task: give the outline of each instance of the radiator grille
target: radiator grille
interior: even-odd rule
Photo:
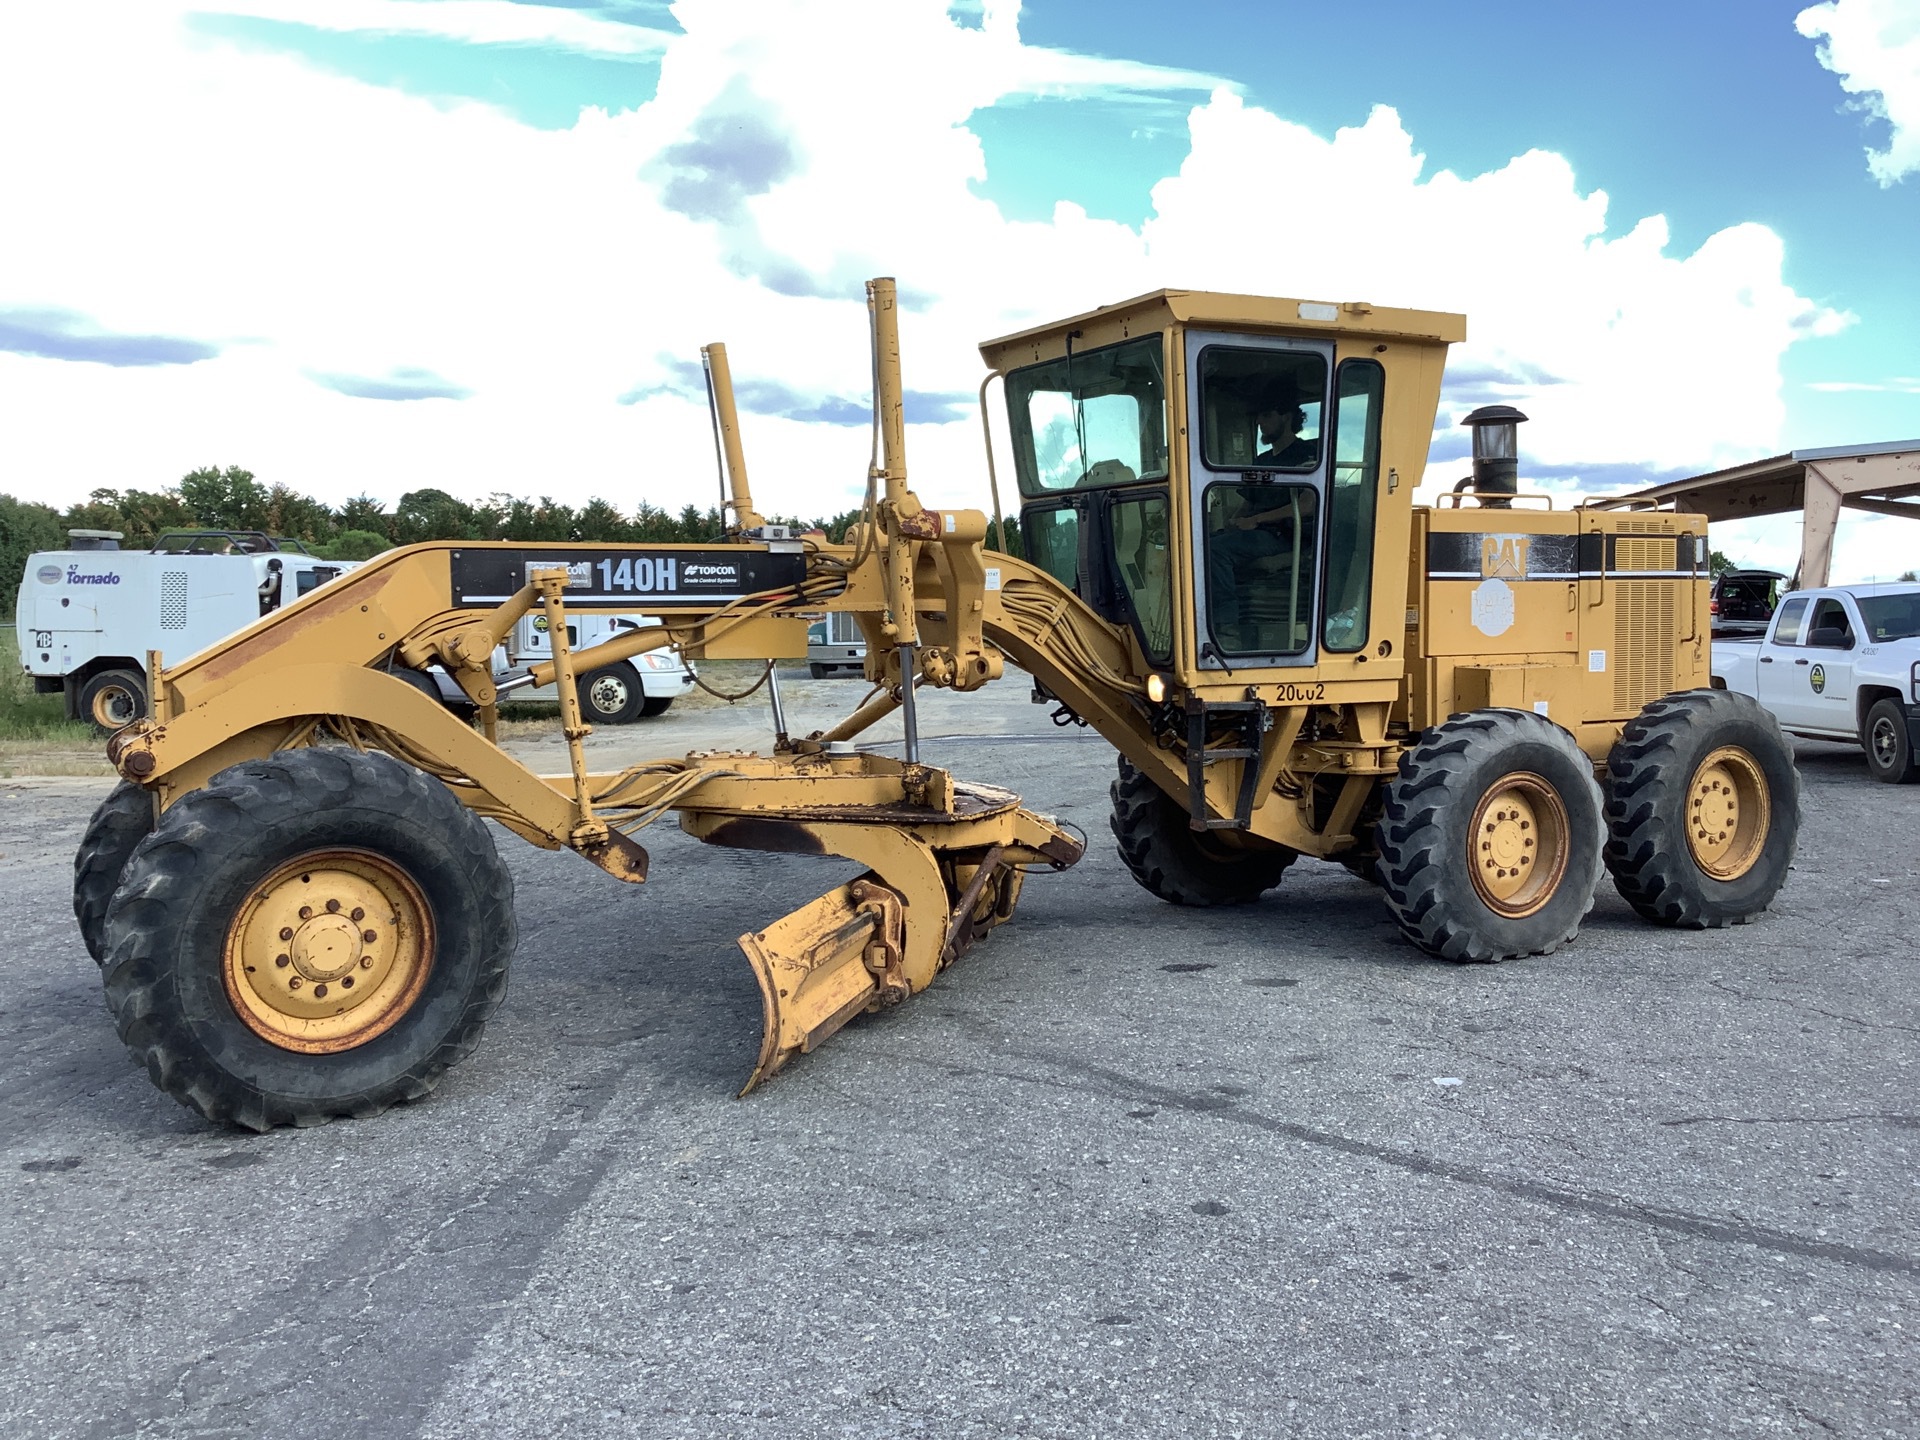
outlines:
[[[162,571],[160,603],[160,625],[163,630],[180,630],[186,628],[188,580],[187,571]]]
[[[1673,688],[1677,634],[1675,626],[1677,582],[1620,580],[1614,584],[1615,633],[1612,666],[1615,712],[1622,716],[1632,715],[1651,700],[1667,694]]]
[[[1623,536],[1616,541],[1615,554],[1615,566],[1620,571],[1668,571],[1676,568],[1675,543],[1672,539],[1631,538]]]
[[[1651,535],[1672,533],[1671,520],[1651,520],[1619,519],[1612,528],[1615,533],[1625,535]]]

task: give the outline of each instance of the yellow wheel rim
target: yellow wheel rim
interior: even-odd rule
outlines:
[[[1508,918],[1521,918],[1539,911],[1556,892],[1567,865],[1569,827],[1564,804],[1556,790],[1544,778],[1529,772],[1514,772],[1500,778],[1487,792],[1476,810],[1468,839],[1468,865],[1477,894],[1490,909]]]
[[[111,731],[120,729],[137,717],[137,708],[131,694],[123,687],[116,684],[102,688],[93,698],[91,706],[91,719],[102,729]]]
[[[416,883],[392,861],[368,851],[341,849],[310,853],[280,866],[255,887],[230,924],[223,954],[224,985],[235,1012],[257,1035],[280,1048],[308,1054],[334,1053],[363,1045],[392,1027],[418,999],[431,966],[434,939],[431,911]]]
[[[1727,882],[1744,876],[1760,859],[1770,827],[1769,789],[1763,773],[1749,753],[1737,747],[1722,747],[1709,754],[1695,771],[1688,785],[1686,827],[1688,848],[1696,865],[1711,878]]]

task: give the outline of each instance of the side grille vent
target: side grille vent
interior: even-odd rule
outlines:
[[[163,571],[161,579],[160,622],[162,630],[181,630],[186,627],[187,615],[188,572],[169,570]]]
[[[1648,702],[1672,690],[1677,642],[1676,601],[1682,582],[1620,580],[1614,586],[1615,631],[1612,664],[1615,713],[1621,716],[1632,716]]]

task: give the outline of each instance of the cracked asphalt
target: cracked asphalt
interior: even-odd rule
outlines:
[[[856,1023],[744,1102],[732,1098],[758,1046],[759,998],[732,941],[847,878],[841,863],[704,849],[665,825],[647,833],[654,878],[628,889],[578,859],[499,837],[518,881],[522,937],[510,993],[480,1049],[426,1101],[370,1121],[255,1137],[213,1129],[154,1089],[120,1049],[68,908],[71,853],[104,781],[0,782],[0,1086],[0,1434],[25,1437],[1228,1436],[1910,1436],[1920,1431],[1920,980],[1920,789],[1872,783],[1857,751],[1802,745],[1806,820],[1797,870],[1770,915],[1751,927],[1700,935],[1647,927],[1605,886],[1577,944],[1557,954],[1489,968],[1440,965],[1402,943],[1371,889],[1336,866],[1302,862],[1255,908],[1200,913],[1164,907],[1130,881],[1104,833],[1112,752],[1089,732],[1057,730],[1009,683],[928,706],[926,756],[1085,827],[1095,843],[1076,871],[1029,881],[1018,917],[908,1005]],[[744,706],[593,737],[605,759],[737,741],[757,718]],[[802,729],[859,687],[794,683]]]

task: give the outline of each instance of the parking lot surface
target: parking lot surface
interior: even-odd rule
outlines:
[[[212,1128],[153,1088],[120,1048],[69,910],[70,855],[106,781],[0,783],[0,1087],[0,1433],[16,1437],[933,1436],[1909,1436],[1920,1430],[1920,980],[1920,789],[1872,783],[1856,750],[1802,745],[1806,816],[1798,866],[1772,912],[1753,927],[1694,934],[1645,926],[1606,885],[1575,946],[1501,966],[1450,967],[1403,942],[1372,889],[1334,865],[1303,861],[1257,906],[1205,912],[1168,908],[1132,883],[1105,834],[1112,751],[1088,731],[1056,729],[1013,682],[926,706],[924,757],[1083,826],[1093,845],[1076,870],[1029,880],[1018,916],[909,1004],[856,1022],[743,1102],[733,1098],[758,1046],[759,997],[733,941],[849,877],[843,863],[703,848],[666,823],[646,833],[654,876],[640,888],[499,834],[516,876],[521,939],[511,990],[480,1048],[430,1099],[374,1119],[256,1137]],[[595,735],[596,764],[754,740],[765,711],[741,705]],[[801,731],[850,706],[858,682],[789,684]]]

